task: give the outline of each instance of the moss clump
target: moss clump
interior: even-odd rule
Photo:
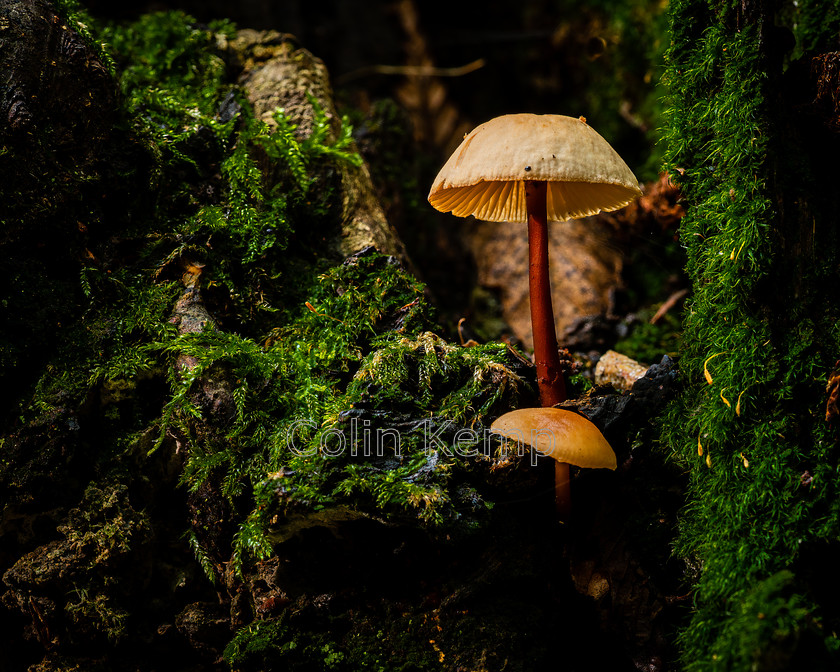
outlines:
[[[78,403],[92,385],[107,380],[127,380],[154,367],[156,360],[144,346],[151,342],[163,344],[177,337],[177,329],[168,320],[175,300],[183,290],[182,277],[189,267],[199,274],[204,268],[205,297],[216,304],[214,314],[222,323],[259,332],[291,296],[303,296],[318,274],[314,272],[288,283],[280,272],[294,273],[297,265],[319,263],[307,250],[304,263],[299,248],[286,258],[277,253],[287,248],[293,223],[288,212],[319,187],[304,175],[309,163],[336,160],[359,161],[348,149],[348,128],[336,144],[324,145],[324,113],[315,115],[322,123],[305,142],[296,142],[284,117],[278,112],[276,131],[256,121],[229,94],[233,89],[221,55],[223,41],[232,29],[228,23],[202,29],[190,18],[177,13],[149,15],[130,27],[105,30],[121,68],[126,122],[138,136],[156,165],[151,177],[142,173],[125,176],[146,185],[138,200],[152,201],[152,205],[128,201],[127,226],[117,238],[87,240],[90,249],[66,290],[85,299],[77,317],[64,325],[66,337],[47,374],[38,384],[34,402],[26,409],[27,417],[50,412],[56,404]],[[281,183],[285,175],[290,184],[269,185],[254,155],[267,155]],[[231,107],[230,118],[223,122],[215,112],[226,100]],[[317,223],[318,209],[313,206],[308,224]]]
[[[664,437],[679,462],[690,471],[689,497],[676,549],[696,570],[695,612],[680,638],[686,670],[781,669],[779,661],[793,660],[818,669],[837,666],[837,622],[817,585],[795,571],[802,552],[840,534],[840,501],[836,431],[825,419],[825,383],[840,347],[837,304],[830,297],[837,280],[837,238],[833,220],[837,205],[817,197],[819,153],[836,142],[818,119],[803,123],[794,106],[808,101],[785,96],[784,45],[765,6],[681,0],[670,7],[672,42],[668,57],[668,162],[672,175],[682,174],[679,181],[690,206],[680,232],[694,293],[687,306],[681,367],[688,388],[664,420]],[[812,25],[813,33],[798,36],[801,44],[824,43],[829,34]],[[813,12],[811,2],[788,7],[790,19]],[[796,649],[805,632],[809,633],[807,649]],[[760,613],[774,624],[756,622]]]
[[[722,669],[738,669],[748,664],[748,669],[768,670],[797,669],[821,669],[818,662],[816,668],[809,647],[823,647],[820,623],[813,616],[813,606],[807,604],[797,589],[793,572],[782,570],[757,583],[747,591],[730,621],[722,629],[721,636],[713,658],[716,664]]]
[[[507,355],[506,346],[495,344],[466,348],[451,345],[427,331],[414,338],[395,339],[372,352],[362,364],[343,396],[337,400],[336,408],[345,409],[337,418],[328,419],[310,442],[310,446],[319,445],[323,454],[332,448],[324,436],[344,423],[337,436],[341,440],[355,431],[356,443],[325,463],[341,473],[332,493],[368,508],[372,506],[382,511],[407,512],[423,520],[438,523],[459,518],[457,498],[448,486],[459,465],[464,467],[464,457],[477,456],[485,450],[483,430],[487,420],[516,405],[529,392],[523,380],[512,370],[514,358]],[[301,483],[302,492],[323,495],[325,482],[321,480],[314,489],[314,483]],[[307,466],[311,472],[311,458],[291,461],[292,468]],[[371,453],[372,461],[359,461],[354,451]],[[325,468],[319,471],[322,479],[329,472]],[[376,461],[386,455],[392,459]],[[470,509],[479,505],[473,500]]]
[[[503,345],[458,348],[433,335],[433,315],[421,285],[395,260],[368,248],[343,261],[323,252],[322,241],[338,229],[337,162],[359,163],[347,125],[329,134],[326,115],[312,99],[314,125],[303,138],[279,109],[271,126],[257,120],[231,80],[226,43],[233,29],[228,23],[200,26],[186,15],[166,13],[144,17],[131,26],[103,28],[120,80],[122,105],[115,126],[142,160],[119,165],[119,176],[132,184],[120,206],[113,205],[75,242],[87,253],[69,258],[62,286],[77,299],[77,308],[65,325],[60,345],[46,350],[31,389],[15,391],[20,421],[40,436],[58,417],[78,439],[64,445],[83,455],[67,502],[83,501],[64,529],[70,544],[85,544],[97,559],[77,584],[57,583],[69,595],[63,612],[78,631],[96,633],[97,645],[135,639],[130,623],[135,614],[109,582],[124,570],[108,563],[136,549],[119,522],[135,518],[95,518],[111,512],[110,503],[82,494],[96,473],[132,484],[140,496],[168,498],[130,471],[139,451],[153,453],[151,470],[183,467],[180,482],[186,491],[185,539],[209,579],[241,586],[260,561],[273,556],[290,518],[340,508],[353,519],[374,516],[388,521],[469,531],[486,519],[491,503],[480,488],[482,424],[533,393],[519,359]],[[392,428],[400,432],[399,450],[390,442],[380,454],[334,452],[336,438],[357,422],[360,431]],[[22,472],[60,471],[61,450],[51,451],[48,465],[21,448],[14,465],[0,476],[23,483]],[[331,639],[298,633],[320,665],[342,665],[348,660]],[[260,627],[237,638],[238,651],[259,649]]]
[[[357,613],[352,620],[344,616],[329,618],[318,618],[312,604],[302,604],[301,609],[305,615],[292,617],[288,611],[276,619],[255,622],[238,631],[224,652],[225,661],[234,669],[249,670],[279,669],[296,670],[318,669],[339,672],[362,669],[386,672],[420,672],[446,669],[442,664],[445,656],[434,638],[440,636],[436,623],[420,614],[400,613],[392,608],[385,608],[383,613]],[[300,620],[311,621],[301,627]]]
[[[65,538],[41,547],[22,557],[4,576],[4,582],[19,603],[28,600],[41,606],[41,630],[63,637],[69,633],[69,640],[117,642],[126,638],[132,604],[149,573],[145,548],[152,538],[150,520],[131,506],[126,486],[111,482],[87,486],[78,507],[71,510],[58,530]],[[127,577],[117,577],[118,568],[132,566],[132,574]]]
[[[393,629],[386,626],[373,632],[367,632],[369,623],[353,624],[346,618],[333,618],[319,624],[310,623],[308,628],[301,628],[299,624],[291,623],[286,615],[274,620],[255,622],[239,631],[225,650],[225,659],[234,669],[251,670],[274,669],[277,665],[289,670],[319,669],[339,672],[358,669],[419,671],[440,669],[438,655],[424,639],[423,635],[430,636],[430,628],[421,633],[414,626],[409,637],[400,636],[406,632],[399,627],[413,627],[410,622],[403,622],[398,614],[389,614],[395,620]],[[347,632],[344,640],[336,641],[336,633]],[[374,623],[389,623],[377,619]]]
[[[271,554],[270,521],[302,506],[318,508],[349,503],[366,510],[437,522],[458,517],[457,507],[446,487],[454,464],[465,456],[451,448],[453,436],[460,428],[478,427],[461,435],[470,450],[485,439],[479,432],[484,419],[511,407],[528,389],[510,362],[517,361],[502,344],[470,348],[452,346],[425,330],[431,325],[421,286],[390,258],[370,252],[355,257],[320,276],[318,285],[287,325],[272,330],[262,343],[213,329],[146,346],[148,352],[159,351],[172,359],[188,355],[193,363],[189,376],[173,378],[173,395],[165,410],[166,425],[190,438],[191,451],[181,480],[196,492],[213,474],[221,478],[221,494],[240,511],[243,494],[253,493],[253,507],[236,536],[233,549],[238,568],[246,557],[265,558]],[[233,395],[234,409],[229,427],[217,436],[197,435],[194,422],[203,415],[190,396],[200,377],[221,368],[237,383]],[[387,430],[387,440],[378,441],[377,430]]]

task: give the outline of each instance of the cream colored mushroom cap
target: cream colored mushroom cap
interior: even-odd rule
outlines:
[[[529,445],[542,454],[550,456],[559,462],[564,462],[586,468],[598,468],[617,469],[616,455],[609,444],[594,424],[587,419],[573,412],[555,408],[530,408],[516,410],[501,416],[491,426],[490,431],[510,439],[520,441]]]
[[[559,115],[512,114],[495,118],[477,127],[467,135],[440,171],[432,186],[428,199],[435,209],[462,217],[473,215],[479,220],[493,221],[527,222],[524,181],[547,181],[547,221],[561,221],[618,209],[627,205],[642,194],[634,174],[610,145],[583,120]]]

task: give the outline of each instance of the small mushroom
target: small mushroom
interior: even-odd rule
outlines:
[[[513,411],[501,416],[491,424],[490,432],[527,444],[540,453],[552,457],[555,461],[555,499],[558,515],[562,521],[568,518],[571,506],[569,483],[569,464],[587,468],[604,468],[615,470],[617,465],[616,456],[609,444],[595,425],[587,419],[577,413],[555,408],[527,408]]]

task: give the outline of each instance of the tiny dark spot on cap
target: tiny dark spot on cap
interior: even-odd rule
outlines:
[[[531,166],[526,166],[525,169],[526,172],[531,170]]]

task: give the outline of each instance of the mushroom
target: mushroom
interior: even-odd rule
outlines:
[[[535,360],[542,406],[552,406],[565,400],[565,387],[560,368],[549,282],[547,222],[578,218],[624,207],[642,194],[633,173],[608,143],[582,119],[558,115],[512,114],[498,117],[479,126],[467,135],[439,172],[427,197],[433,208],[462,217],[473,215],[478,219],[489,221],[527,222],[529,239],[529,284]]]
[[[616,456],[609,444],[594,424],[577,413],[555,408],[527,408],[512,411],[501,416],[491,424],[490,432],[530,445],[537,452],[552,457],[555,461],[555,502],[560,520],[567,520],[571,506],[568,464],[586,468],[604,468],[615,470],[617,465]]]
[[[473,215],[478,219],[490,221],[527,222],[529,245],[529,292],[535,363],[541,403],[545,408],[566,400],[565,384],[560,366],[549,280],[547,222],[583,217],[624,207],[641,195],[638,183],[632,172],[608,143],[581,118],[577,119],[559,115],[513,114],[498,117],[480,125],[467,135],[440,171],[431,188],[428,200],[436,209],[463,217]],[[568,484],[568,469],[566,465],[566,476],[558,466],[558,480]]]

